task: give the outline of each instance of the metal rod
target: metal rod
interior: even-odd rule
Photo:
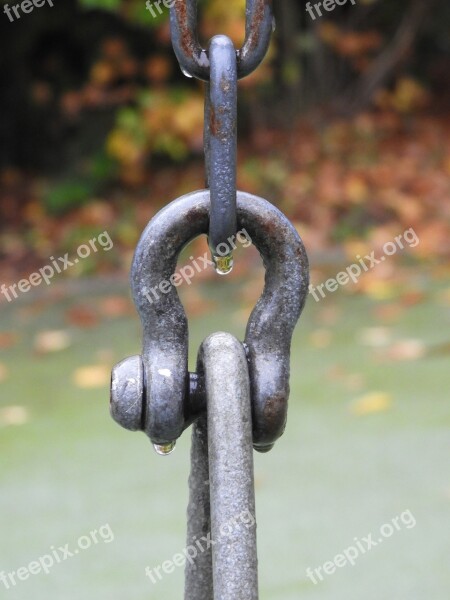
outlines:
[[[185,574],[185,600],[213,600],[212,552],[203,541],[211,531],[210,518],[209,477],[208,454],[207,423],[206,415],[202,415],[193,426],[192,435],[191,458],[191,471],[189,479],[190,496],[187,514],[188,518],[187,543],[187,548],[193,547],[195,551],[189,553],[189,559],[186,563]],[[197,539],[201,545],[199,549],[196,543]]]
[[[230,334],[216,333],[207,338],[200,349],[199,358],[199,369],[204,371],[207,394],[207,410],[212,549],[214,600],[258,600],[256,532],[250,388],[247,359],[241,343]]]

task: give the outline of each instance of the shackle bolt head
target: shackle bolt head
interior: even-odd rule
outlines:
[[[110,409],[111,415],[116,422],[126,429],[133,431],[143,430],[144,403],[145,397],[144,371],[142,360],[140,355],[134,355],[118,363],[112,370],[110,397]]]

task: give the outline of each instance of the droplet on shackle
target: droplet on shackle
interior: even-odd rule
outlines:
[[[215,268],[216,272],[220,275],[227,275],[232,271],[234,262],[232,253],[222,256],[213,255],[213,259],[215,264]]]
[[[161,445],[157,444],[153,444],[154,449],[157,454],[162,456],[166,456],[171,454],[174,450],[176,446],[176,441],[174,441],[169,443]]]
[[[272,22],[272,32],[275,32],[276,30],[277,25],[275,17],[273,17]]]
[[[188,78],[193,78],[193,76],[183,67],[181,67],[181,70],[184,75]]]

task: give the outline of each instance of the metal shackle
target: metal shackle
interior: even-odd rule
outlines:
[[[171,31],[173,47],[180,65],[184,72],[189,75],[205,81],[209,81],[210,67],[208,52],[202,48],[198,40],[197,25],[197,0],[176,0],[170,10]],[[246,0],[246,13],[245,42],[241,49],[237,51],[237,69],[239,78],[245,77],[254,71],[262,61],[266,54],[269,46],[273,27],[273,18],[271,0]]]
[[[184,246],[200,234],[207,234],[209,225],[210,190],[201,190],[181,197],[162,209],[150,222],[143,233],[136,249],[131,274],[133,298],[143,326],[143,354],[122,361],[113,370],[111,390],[111,413],[117,422],[128,429],[145,431],[153,443],[165,446],[175,441],[186,427],[196,419],[206,407],[203,381],[196,374],[188,373],[188,326],[185,312],[178,295],[174,277],[178,256]],[[244,229],[261,255],[266,269],[264,290],[249,318],[244,342],[248,358],[251,389],[254,449],[261,451],[270,450],[277,438],[283,433],[286,422],[289,391],[290,349],[292,334],[307,297],[309,278],[307,256],[302,242],[294,227],[280,211],[266,200],[244,192],[237,192],[238,231]]]

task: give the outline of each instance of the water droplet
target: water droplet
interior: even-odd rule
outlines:
[[[215,268],[216,272],[220,275],[227,275],[232,271],[234,262],[232,252],[224,256],[219,256],[213,255],[213,259],[215,264]]]
[[[276,30],[277,25],[275,17],[273,17],[272,22],[272,32],[275,32]]]
[[[183,67],[181,67],[181,70],[184,75],[188,78],[193,78],[193,76]]]
[[[153,444],[154,449],[157,454],[162,456],[166,456],[170,454],[174,451],[176,445],[176,441],[174,441],[169,443],[161,445],[157,444]]]

